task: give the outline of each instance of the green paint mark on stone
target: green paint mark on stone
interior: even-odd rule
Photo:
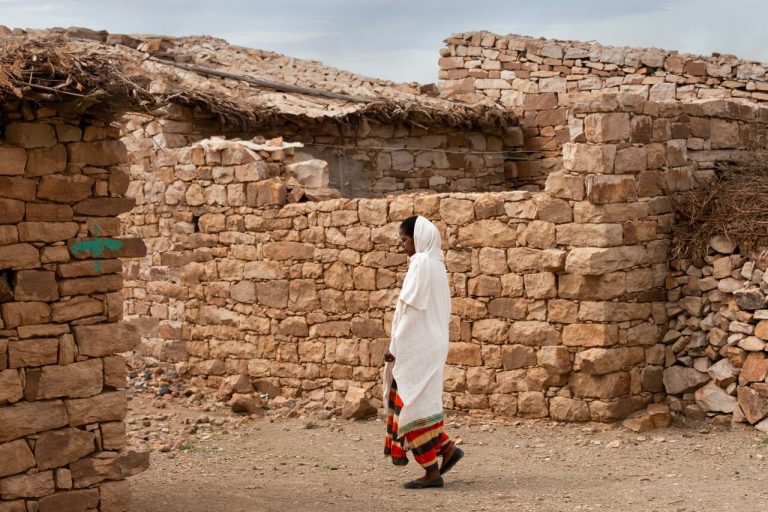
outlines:
[[[101,273],[102,271],[103,265],[103,261],[101,260],[95,260],[94,263],[94,269],[96,273]]]
[[[76,242],[71,246],[72,253],[77,256],[85,256],[102,257],[106,251],[117,251],[123,247],[124,243],[123,240],[107,238],[95,238],[97,239],[84,240]]]

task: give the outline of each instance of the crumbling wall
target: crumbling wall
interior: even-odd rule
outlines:
[[[319,158],[328,162],[332,184],[346,197],[382,197],[390,193],[499,191],[511,188],[509,182],[515,172],[514,151],[522,145],[522,133],[517,126],[495,128],[491,130],[469,130],[439,126],[421,127],[409,125],[386,124],[364,118],[354,125],[330,119],[300,122],[282,122],[266,126],[258,130],[245,132],[214,120],[192,109],[178,106],[170,106],[156,113],[163,118],[133,116],[127,121],[124,141],[131,151],[131,164],[146,171],[171,168],[178,162],[178,152],[200,140],[213,136],[240,137],[247,141],[255,137],[277,138],[304,143],[305,147],[296,153],[296,160]]]
[[[567,111],[571,104],[594,92],[612,93],[630,93],[655,102],[666,102],[717,99],[743,99],[753,102],[768,102],[768,81],[765,64],[741,60],[729,55],[714,54],[710,58],[657,49],[622,48],[570,41],[538,39],[514,35],[501,36],[486,32],[472,32],[452,35],[441,52],[440,66],[441,95],[473,102],[478,97],[488,97],[513,110],[518,115],[524,134],[526,151],[541,151],[542,161],[518,162],[518,182],[522,184],[542,184],[549,172],[558,170],[561,163],[558,157],[563,143],[572,139],[568,132]]]
[[[117,214],[130,210],[134,201],[123,198],[128,185],[125,147],[117,140],[118,130],[72,112],[18,103],[4,103],[4,129],[0,145],[0,509],[8,512],[81,510],[124,511],[129,507],[130,488],[125,478],[147,468],[149,455],[126,450],[126,362],[118,353],[132,349],[139,340],[136,328],[120,322],[123,314],[121,257],[144,255],[142,241],[111,238],[119,234]]]

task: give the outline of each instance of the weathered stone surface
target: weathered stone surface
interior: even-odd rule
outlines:
[[[763,352],[750,352],[745,361],[741,369],[739,376],[739,381],[740,385],[747,385],[753,382],[763,382],[768,374],[768,359]]]
[[[16,284],[14,288],[14,299],[18,301],[52,301],[58,299],[58,289],[54,272],[48,271],[21,271],[16,274]]]
[[[569,379],[569,385],[575,396],[589,398],[601,398],[605,399],[616,398],[628,394],[630,390],[630,374],[626,372],[621,372],[603,375],[590,375],[579,372],[574,372]]]
[[[24,243],[22,244],[15,244],[0,246],[0,269],[27,269],[36,268],[41,265],[39,251],[31,244]]]
[[[31,402],[23,402],[8,406],[0,407],[0,441],[10,441],[24,436],[65,426],[68,422],[65,407],[61,401]]]
[[[27,152],[22,148],[6,146],[0,146],[0,175],[12,176],[15,175],[23,175],[24,173],[27,159]]]
[[[592,348],[579,353],[578,356],[581,371],[590,374],[596,375],[616,372],[622,370],[627,369],[645,362],[645,350],[641,347],[623,347],[614,349]]]
[[[80,354],[95,357],[106,356],[131,350],[140,342],[137,326],[123,322],[74,327],[74,332]]]
[[[372,406],[370,402],[365,396],[365,390],[357,387],[350,387],[345,396],[342,408],[342,417],[347,418],[359,419],[368,417],[376,414],[376,408]]]
[[[48,469],[61,467],[85,457],[96,449],[95,437],[92,432],[75,428],[68,428],[60,430],[45,432],[41,434],[35,444],[35,458],[39,469]]]
[[[39,149],[34,149],[30,151],[28,155],[25,176],[30,177],[35,177],[60,173],[66,170],[67,162],[67,152],[64,145],[58,144],[51,148]]]
[[[130,512],[131,495],[131,486],[128,480],[105,482],[100,485],[100,504],[101,512]]]
[[[127,162],[127,151],[125,146],[120,140],[103,140],[105,141],[87,142],[75,142],[68,145],[70,162],[86,164],[101,167],[121,164]]]
[[[647,253],[644,246],[621,246],[608,248],[574,248],[568,254],[565,265],[566,272],[589,275],[597,275],[628,268],[638,265],[644,262]]]
[[[92,457],[82,459],[70,464],[74,487],[77,489],[87,487],[105,480],[120,480],[142,472],[149,467],[149,453],[141,453],[129,450],[116,454],[108,452],[101,452]]]
[[[8,363],[9,367],[14,368],[33,367],[56,364],[58,359],[58,339],[54,338],[34,338],[26,340],[9,342],[8,347]]]
[[[94,509],[98,506],[100,497],[98,489],[85,489],[81,490],[73,490],[64,492],[60,492],[43,498],[39,501],[39,512],[87,512]],[[103,506],[101,510],[105,510]]]
[[[737,388],[738,403],[748,422],[753,425],[757,423],[768,415],[768,397],[753,389],[748,387],[741,386]]]
[[[0,370],[0,405],[17,402],[23,397],[23,390],[22,383],[19,377],[19,372],[14,369],[9,369],[5,370]]]
[[[53,493],[55,489],[53,474],[51,471],[37,473],[20,475],[10,477],[0,480],[0,496],[5,500],[9,500],[19,498],[39,498]]]
[[[650,404],[645,412],[639,415],[628,419],[622,423],[625,427],[635,432],[640,433],[645,432],[659,428],[665,428],[669,426],[671,422],[671,416],[668,406],[661,404]]]
[[[217,392],[217,397],[222,400],[231,398],[233,394],[237,393],[240,394],[246,394],[253,393],[254,389],[249,376],[242,374],[240,375],[235,375],[227,377],[220,386]]]
[[[570,143],[563,144],[563,164],[566,170],[575,172],[592,173],[596,173],[600,174],[613,172],[616,152],[616,146],[612,145],[593,145]]]
[[[523,272],[533,270],[554,272],[562,270],[565,265],[566,251],[555,249],[548,249],[542,250],[530,248],[512,248],[507,251],[507,264],[512,272]]]
[[[261,400],[257,395],[251,394],[234,393],[228,403],[229,406],[234,413],[244,413],[252,415],[261,412]]]
[[[103,385],[103,365],[101,359],[93,359],[62,366],[56,365],[46,366],[42,368],[39,380],[34,384],[28,376],[26,394],[27,398],[36,400],[63,397],[82,398],[95,395],[101,392]]]
[[[610,324],[573,324],[567,325],[563,328],[562,340],[564,345],[569,346],[600,347],[615,345],[618,341],[618,326]]]
[[[588,405],[585,401],[556,396],[550,399],[549,408],[549,413],[553,420],[569,422],[584,422],[590,420],[590,413]]]
[[[538,321],[521,321],[512,323],[509,330],[509,343],[514,344],[541,346],[546,346],[557,345],[560,340],[560,333],[549,323]]]
[[[0,198],[0,224],[15,224],[21,222],[25,215],[25,202],[16,200]]]
[[[78,426],[96,422],[111,421],[120,421],[125,418],[127,410],[127,400],[125,391],[113,391],[87,398],[73,399],[66,400],[66,411],[68,415],[70,426]]]
[[[504,223],[496,220],[480,220],[466,227],[459,228],[458,238],[461,244],[468,247],[513,247],[517,238],[517,231]]]
[[[147,249],[145,244],[141,239],[135,238],[79,238],[77,239],[69,240],[67,244],[70,254],[77,260],[93,259],[104,260],[109,260],[115,258],[137,258],[147,256]],[[103,268],[96,266],[97,271],[106,272]]]
[[[17,440],[12,442],[0,444],[0,477],[4,477],[17,474],[35,466],[35,460],[29,447],[25,440]]]
[[[737,305],[744,310],[752,311],[764,308],[766,305],[766,297],[759,287],[753,287],[751,288],[745,288],[739,289],[733,292]]]
[[[737,399],[727,393],[714,382],[711,382],[695,391],[695,403],[703,410],[709,412],[715,412],[732,413],[737,406]]]
[[[593,142],[612,142],[629,140],[630,130],[629,114],[625,113],[606,113],[604,114],[590,114],[585,117],[585,132],[587,140]]]
[[[677,394],[694,391],[710,380],[708,375],[691,368],[676,365],[668,368],[664,371],[664,386],[668,394]]]
[[[539,349],[538,356],[538,365],[547,370],[550,374],[559,375],[565,375],[571,372],[572,364],[571,357],[567,347],[563,346],[544,346]]]
[[[53,126],[49,124],[39,123],[31,123],[13,122],[6,127],[5,132],[5,138],[8,143],[25,148],[53,147],[57,142],[56,135]]]
[[[287,165],[286,171],[293,174],[302,186],[309,188],[324,188],[329,186],[329,174],[328,163],[323,160],[312,159]]]
[[[621,176],[589,175],[586,180],[586,197],[588,201],[594,204],[625,203],[636,201],[638,196],[637,183],[633,176]]]
[[[502,347],[502,365],[505,370],[512,370],[529,366],[533,366],[537,364],[537,359],[536,350],[532,347],[521,345],[509,345]]]
[[[518,412],[521,416],[535,418],[539,418],[548,416],[549,412],[547,407],[546,400],[543,393],[531,391],[524,391],[519,394],[517,404]]]
[[[114,217],[127,212],[134,208],[135,204],[135,199],[131,198],[92,198],[77,203],[74,207],[74,212],[79,215],[102,217]]]

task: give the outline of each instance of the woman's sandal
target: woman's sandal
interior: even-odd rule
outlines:
[[[460,448],[456,447],[450,459],[446,462],[444,467],[440,471],[441,476],[446,473],[452,469],[455,465],[457,463],[463,458],[464,452]]]
[[[415,480],[404,484],[404,488],[409,489],[417,489],[440,488],[444,488],[444,483],[442,477],[432,481],[422,482]]]

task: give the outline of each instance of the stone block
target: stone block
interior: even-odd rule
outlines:
[[[630,135],[630,122],[628,113],[600,113],[598,114],[590,114],[585,117],[585,134],[589,142],[615,142],[628,140]]]
[[[609,176],[589,175],[586,180],[586,197],[589,202],[595,204],[622,203],[629,203],[634,202],[638,199],[637,182],[632,176]]]
[[[63,403],[59,400],[32,402],[23,402],[8,406],[0,407],[0,442],[15,440],[25,436],[66,426],[68,422],[67,412]]]
[[[564,269],[565,263],[566,252],[558,249],[551,249],[541,250],[525,247],[527,248],[512,248],[507,250],[507,263],[511,272],[523,272],[532,270],[554,272],[560,271]]]
[[[31,123],[13,122],[6,127],[5,132],[5,138],[7,143],[24,148],[31,148],[52,147],[57,144],[57,138],[53,126],[49,124],[39,123]]]
[[[131,486],[128,480],[105,482],[101,484],[99,489],[100,493],[100,508],[101,512],[130,512],[131,495]]]
[[[749,387],[739,386],[737,390],[738,403],[744,414],[745,419],[751,424],[756,424],[768,415],[768,397],[754,389]]]
[[[571,223],[558,225],[556,229],[556,241],[558,245],[564,245],[580,247],[608,247],[621,245],[623,237],[623,229],[621,224],[590,224]]]
[[[571,356],[566,346],[543,346],[538,353],[538,365],[546,369],[548,373],[556,375],[564,375],[570,373],[572,366]]]
[[[615,345],[618,341],[618,326],[614,324],[572,324],[564,326],[562,336],[562,341],[564,345],[569,346],[596,347],[605,347]]]
[[[514,246],[517,239],[517,230],[498,220],[481,220],[471,224],[468,226],[459,228],[458,240],[463,246],[470,247],[498,247],[505,248]]]
[[[549,412],[547,407],[546,400],[543,393],[535,391],[524,391],[519,394],[517,404],[519,416],[533,418],[542,418],[548,416]]]
[[[636,147],[627,147],[617,151],[614,169],[617,174],[626,173],[633,173],[642,172],[647,169],[647,155],[644,148]]]
[[[67,165],[67,152],[64,145],[58,144],[51,148],[35,149],[29,151],[25,173],[25,177],[36,177],[65,172]]]
[[[107,356],[132,350],[139,342],[139,333],[135,325],[123,322],[92,325],[74,326],[74,333],[80,354],[93,357]]]
[[[59,280],[59,295],[65,297],[79,295],[88,295],[94,293],[99,293],[116,292],[122,290],[123,286],[123,277],[117,273],[96,277],[89,277]]]
[[[576,397],[587,398],[599,398],[606,399],[617,398],[628,394],[630,390],[630,374],[626,372],[620,372],[602,375],[591,375],[579,372],[572,374],[569,380],[569,386]]]
[[[621,246],[608,248],[574,248],[568,254],[565,265],[565,271],[578,274],[591,275],[597,275],[633,267],[644,263],[647,254],[644,246]]]
[[[550,323],[539,321],[521,321],[512,323],[509,330],[509,343],[534,346],[551,346],[559,344],[560,340],[560,334]]]
[[[100,496],[99,489],[95,489],[72,490],[56,493],[42,498],[38,503],[38,512],[88,512],[96,509],[99,503]],[[105,510],[102,505],[101,510]]]
[[[528,301],[526,299],[516,298],[499,298],[491,300],[488,304],[487,309],[488,313],[494,316],[515,320],[524,320],[526,317],[528,305]]]
[[[613,349],[593,348],[583,351],[578,354],[578,361],[582,372],[594,375],[598,375],[617,372],[621,370],[625,370],[645,362],[645,350],[641,347],[636,347],[626,348],[622,347]]]
[[[731,396],[714,382],[709,382],[708,384],[696,390],[695,395],[696,404],[705,412],[721,412],[729,414],[733,412],[738,405],[737,399]]]
[[[119,198],[106,197],[102,198],[93,198],[84,200],[74,205],[74,212],[79,215],[102,217],[115,217],[123,213],[131,211],[135,205],[135,199],[131,198]]]
[[[4,477],[17,474],[35,466],[35,460],[29,447],[25,440],[17,440],[12,442],[0,444],[0,477]]]
[[[20,242],[54,242],[67,240],[76,236],[79,230],[79,225],[74,222],[22,222],[17,225]]]
[[[564,199],[570,199],[580,201],[584,199],[584,177],[567,175],[563,172],[552,172],[547,175],[545,186],[545,192],[557,198]]]
[[[66,411],[69,418],[69,425],[74,427],[98,422],[113,421],[120,421],[124,420],[127,412],[127,399],[125,391],[111,391],[87,398],[71,399],[65,401]]]
[[[593,145],[578,143],[565,143],[563,146],[563,164],[566,170],[576,172],[587,173],[604,174],[613,173],[616,153],[616,145]]]
[[[35,444],[35,458],[39,469],[48,469],[62,467],[78,460],[94,452],[96,448],[95,437],[92,432],[75,428],[66,428],[66,429],[44,432],[38,438]]]
[[[590,420],[590,413],[588,405],[585,401],[556,396],[550,399],[549,408],[550,415],[554,421],[575,422],[585,422]]]
[[[695,369],[677,365],[665,369],[663,379],[664,385],[668,394],[680,394],[694,391],[710,380],[708,375]]]
[[[527,274],[523,275],[526,297],[533,299],[540,299],[553,298],[557,296],[557,287],[555,274],[550,272],[539,272],[541,273]]]
[[[0,146],[0,176],[19,176],[24,174],[27,158],[27,152],[22,148],[7,146]]]
[[[67,244],[70,253],[75,259],[80,260],[90,259],[107,260],[117,258],[139,258],[147,255],[147,249],[145,243],[140,238],[81,238],[69,240]],[[105,273],[109,272],[101,268],[103,262],[96,266],[97,273]]]
[[[38,473],[19,475],[10,477],[0,480],[0,496],[5,500],[9,500],[19,498],[40,498],[51,494],[55,491],[55,487],[52,470]]]
[[[127,151],[125,145],[119,140],[102,140],[104,141],[86,142],[75,142],[68,145],[69,155],[70,162],[91,165],[99,167],[103,167],[122,164],[127,162]]]
[[[66,365],[53,365],[43,367],[39,375],[34,377],[28,375],[25,393],[26,398],[30,400],[37,400],[64,397],[81,398],[92,396],[101,392],[103,385],[103,365],[100,359],[89,360]]]
[[[308,260],[314,258],[315,248],[314,244],[294,242],[273,242],[264,245],[263,250],[264,256],[269,259],[278,261],[291,260]]]
[[[504,321],[493,319],[485,319],[474,322],[472,329],[472,337],[482,342],[487,343],[502,344],[508,338],[508,323]]]
[[[149,452],[141,453],[133,451],[124,451],[119,453],[101,452],[94,456],[78,460],[70,465],[74,487],[79,488],[87,487],[106,480],[121,480],[142,472],[149,467]]]
[[[18,301],[53,301],[58,299],[58,287],[56,281],[54,272],[50,271],[22,271],[17,273],[16,278],[16,283],[14,289],[14,299]]]
[[[0,199],[0,224],[15,224],[20,222],[23,220],[25,213],[25,202],[12,199]]]

